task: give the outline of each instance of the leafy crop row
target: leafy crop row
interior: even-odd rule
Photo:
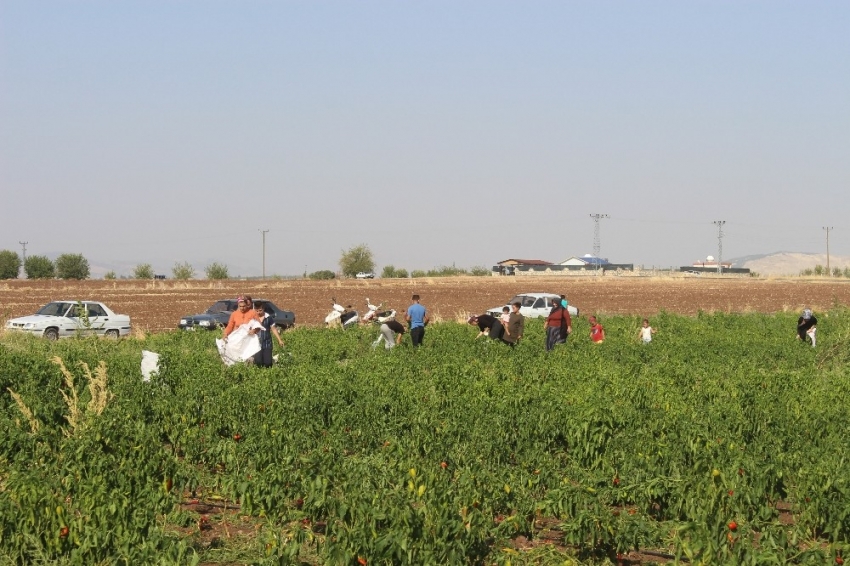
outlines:
[[[303,328],[288,333],[286,353],[274,368],[222,367],[208,333],[170,333],[116,342],[77,338],[53,343],[7,333],[0,341],[0,537],[0,556],[15,564],[47,559],[71,564],[216,562],[215,550],[198,543],[207,518],[194,516],[186,502],[224,502],[256,527],[238,563],[415,564],[499,564],[574,560],[599,564],[636,551],[704,564],[822,564],[834,561],[850,545],[850,466],[847,461],[846,402],[849,394],[847,313],[839,309],[821,317],[818,350],[795,341],[793,316],[704,314],[692,318],[661,314],[652,324],[661,330],[648,346],[636,341],[638,319],[625,317],[606,319],[607,341],[591,345],[580,321],[569,343],[546,355],[540,323],[529,322],[526,341],[513,350],[493,341],[474,340],[472,328],[451,323],[429,327],[425,348],[372,349],[373,328],[345,332]],[[80,411],[80,424],[69,426],[69,384],[54,356],[76,377],[72,385],[82,408],[92,399],[88,369],[105,363],[109,396],[102,413]],[[161,373],[149,383],[141,382],[139,368],[142,348],[162,354]],[[545,525],[552,554],[528,550],[541,542]]]

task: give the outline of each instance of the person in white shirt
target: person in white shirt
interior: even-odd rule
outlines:
[[[639,330],[639,337],[643,343],[648,343],[652,341],[652,335],[657,331],[649,325],[649,319],[643,319],[642,327]]]

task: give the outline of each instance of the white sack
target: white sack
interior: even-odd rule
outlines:
[[[144,382],[149,382],[152,375],[159,373],[159,361],[160,355],[150,351],[144,350],[142,351],[141,370]]]
[[[250,330],[263,327],[257,321],[253,320],[248,323],[241,325],[230,334],[226,342],[222,339],[216,339],[216,345],[223,362],[229,366],[239,362],[244,362],[253,357],[261,349],[258,336],[253,334],[249,334]]]

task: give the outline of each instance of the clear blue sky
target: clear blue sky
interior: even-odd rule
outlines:
[[[509,257],[561,260],[593,251],[593,212],[611,216],[602,222],[602,255],[615,262],[678,266],[717,252],[715,220],[725,219],[724,258],[778,251],[825,252],[824,226],[831,226],[831,253],[850,255],[850,2],[763,1],[643,2],[152,1],[3,1],[0,5],[0,185],[3,197],[0,249],[19,250],[23,240],[31,254],[83,253],[93,265],[127,268],[146,261],[165,274],[176,261],[191,261],[199,272],[211,260],[228,264],[232,274],[259,275],[262,265],[260,229],[267,229],[267,273],[291,274],[336,267],[341,249],[366,242],[380,263],[415,269],[447,264],[488,266]]]

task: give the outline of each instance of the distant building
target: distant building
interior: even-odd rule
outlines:
[[[684,266],[680,267],[680,271],[694,274],[709,273],[716,273],[718,270],[718,263],[714,257],[709,255],[705,260],[700,260],[696,261],[690,266]],[[721,273],[734,274],[750,274],[750,268],[733,268],[731,262],[720,262]]]
[[[552,265],[552,263],[547,261],[535,259],[507,259],[497,263],[497,265],[504,267],[505,266],[530,265],[539,266]]]
[[[608,258],[602,258],[596,257],[590,254],[586,254],[580,257],[574,256],[569,258],[559,263],[559,265],[582,267],[587,267],[604,266],[609,264]]]
[[[692,267],[710,268],[717,269],[718,263],[713,256],[708,255],[705,260],[700,260],[693,262]],[[721,262],[720,267],[724,270],[732,268],[732,264],[729,262]]]

